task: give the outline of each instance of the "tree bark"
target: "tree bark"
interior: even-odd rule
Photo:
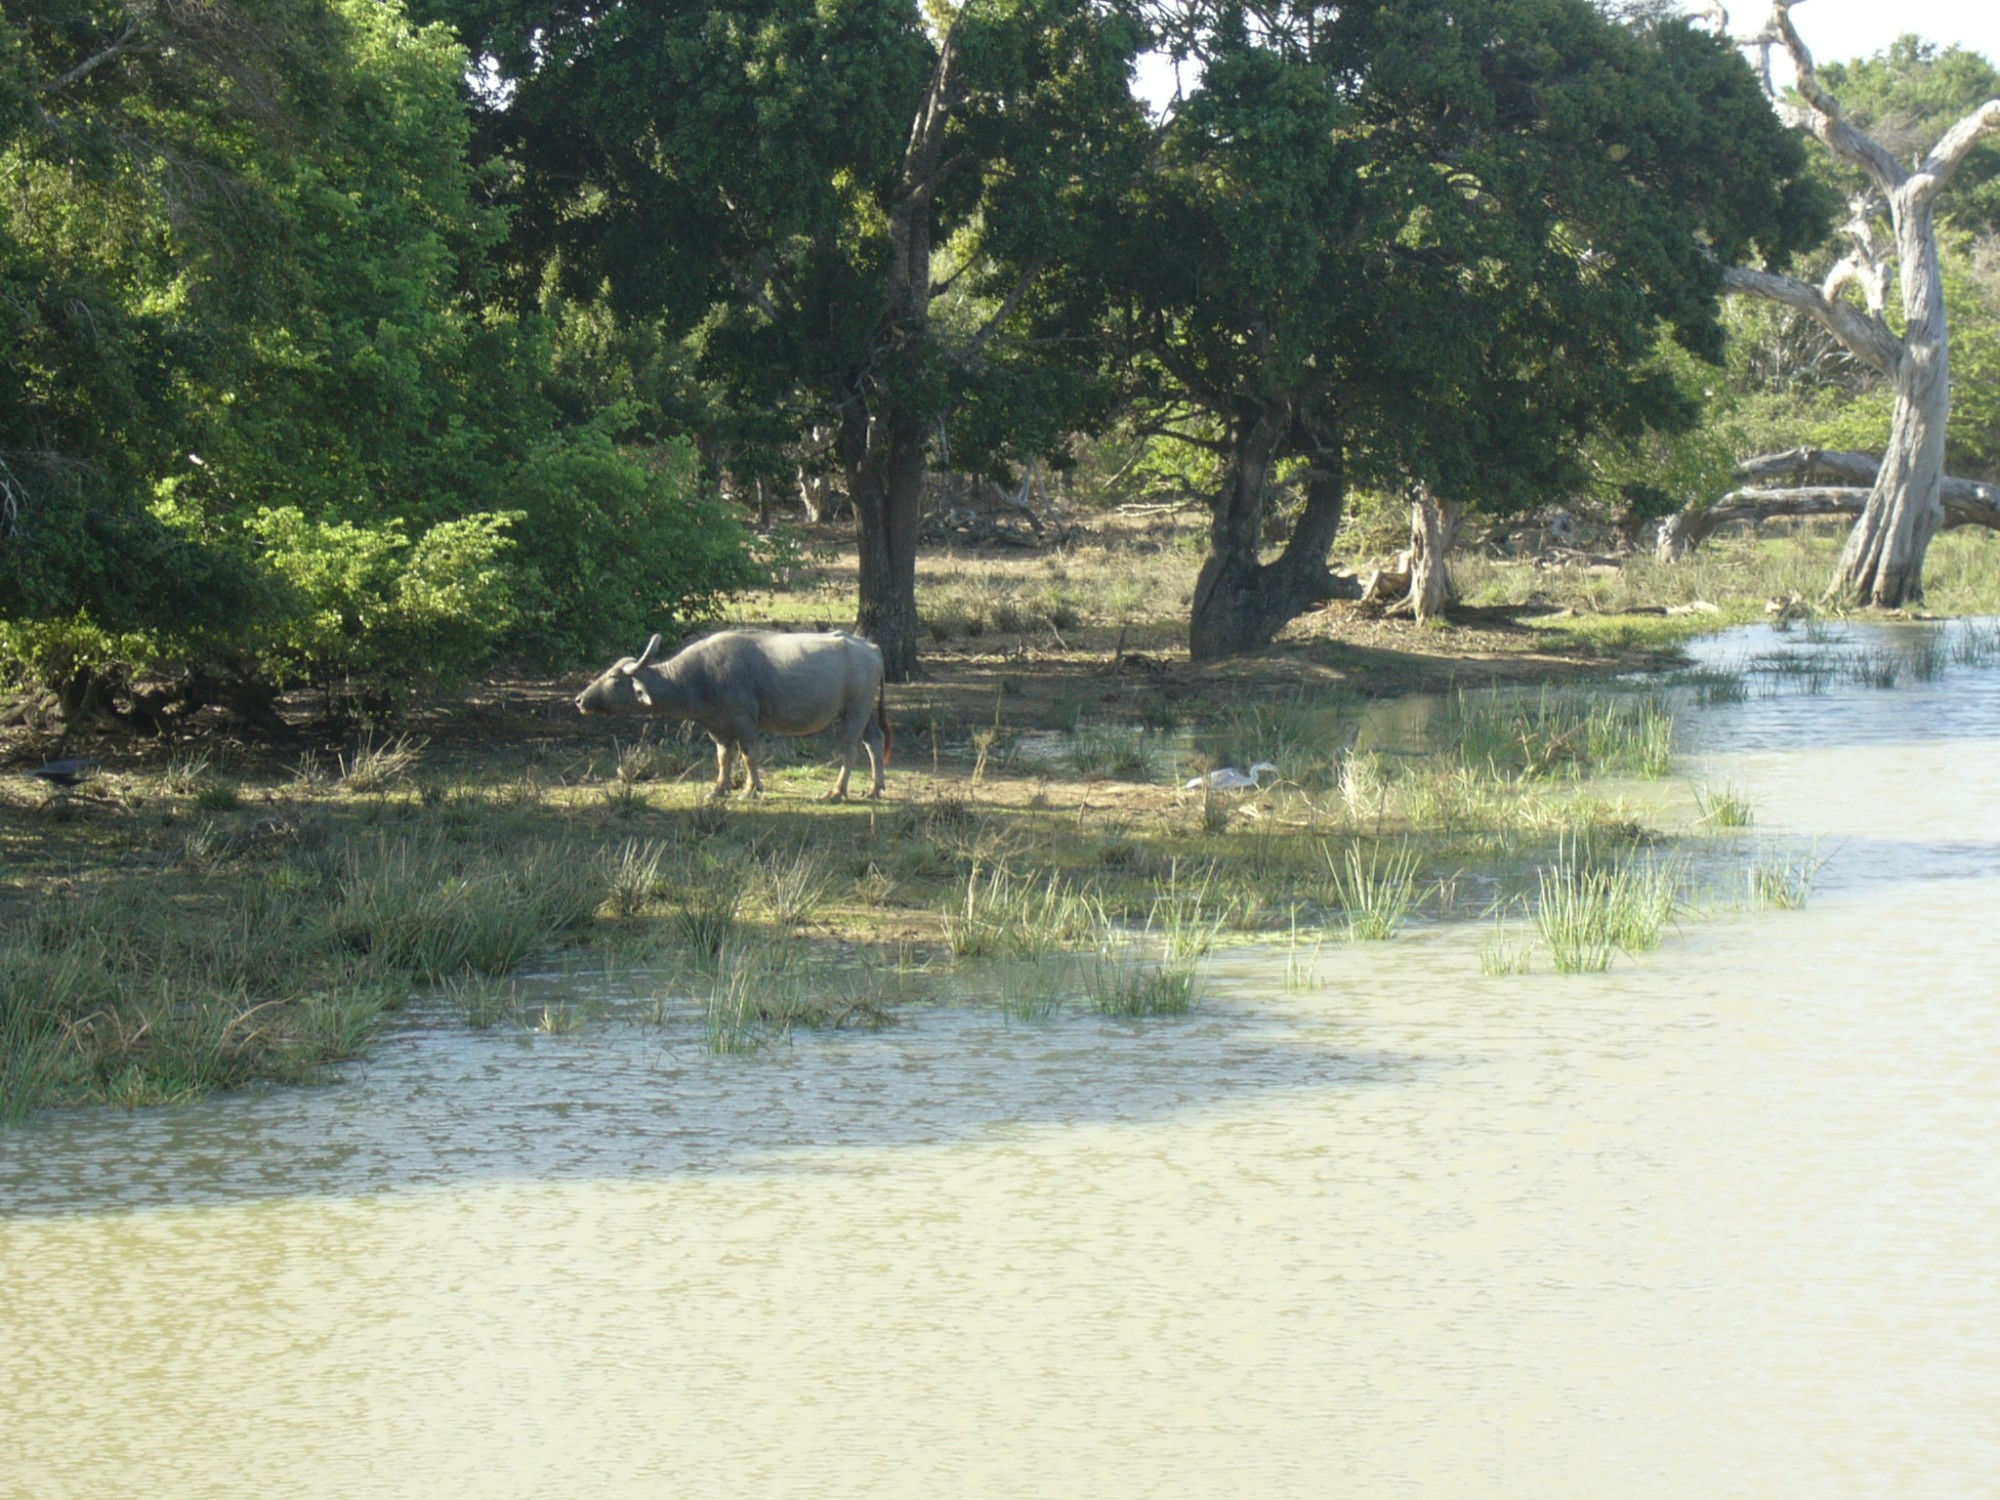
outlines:
[[[1198,578],[1190,617],[1189,646],[1191,660],[1198,663],[1240,655],[1268,645],[1283,626],[1307,609],[1336,598],[1356,596],[1358,588],[1328,571],[1326,561],[1344,512],[1345,484],[1337,434],[1324,419],[1300,410],[1300,401],[1288,394],[1270,398],[1236,422],[1220,491],[1212,499],[1211,549]],[[1287,446],[1305,448],[1310,463],[1304,477],[1306,504],[1282,553],[1268,565],[1258,560],[1270,473]]]

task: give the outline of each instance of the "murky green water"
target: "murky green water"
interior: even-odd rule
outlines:
[[[1081,1013],[1010,1027],[989,1011],[916,1009],[886,1033],[808,1037],[765,1058],[713,1058],[685,1033],[611,1024],[560,1037],[411,1030],[335,1085],[160,1111],[51,1113],[0,1139],[0,1495],[930,1495],[1957,1496],[1990,1492],[2000,1448],[2000,672],[1981,667],[1891,691],[1836,685],[1691,713],[1696,774],[1749,792],[1763,837],[1813,838],[1831,856],[1808,909],[1707,921],[1602,977],[1481,976],[1479,929],[1432,929],[1388,945],[1324,950],[1315,991],[1285,991],[1282,953],[1232,952],[1214,963],[1206,1005],[1188,1020],[1115,1025]]]

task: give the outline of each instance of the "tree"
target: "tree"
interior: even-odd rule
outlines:
[[[881,645],[891,680],[909,677],[916,661],[915,555],[923,479],[940,422],[970,402],[1007,411],[1009,425],[1052,433],[1051,406],[1073,384],[1058,346],[1008,341],[1007,327],[1095,213],[1092,201],[1120,184],[1119,154],[1139,137],[1140,117],[1126,84],[1140,29],[1088,0],[974,0],[929,19],[913,0],[766,0],[638,5],[619,0],[430,0],[430,10],[453,21],[493,79],[481,97],[486,139],[511,171],[519,288],[529,296],[550,278],[584,298],[603,286],[622,315],[657,318],[694,349],[702,377],[725,389],[730,409],[787,413],[796,432],[829,422],[858,524],[861,628]],[[955,329],[936,318],[938,253],[950,244],[956,280],[978,285],[990,309],[976,325]]]
[[[1957,119],[1911,167],[1857,126],[1822,79],[1791,21],[1786,0],[1774,0],[1768,25],[1746,45],[1783,48],[1795,67],[1797,103],[1772,100],[1781,119],[1817,140],[1865,180],[1844,229],[1849,249],[1817,285],[1769,267],[1783,264],[1766,256],[1765,268],[1731,264],[1725,273],[1728,288],[1785,304],[1811,316],[1893,385],[1894,399],[1888,446],[1869,497],[1843,551],[1828,593],[1859,603],[1892,609],[1920,601],[1925,550],[1944,519],[1939,494],[1951,397],[1947,309],[1936,231],[1941,198],[1984,138],[2000,131],[2000,98],[1991,99]],[[1899,285],[1902,330],[1892,328],[1885,311],[1892,282]],[[1886,242],[1879,228],[1888,219]]]
[[[0,649],[80,708],[159,728],[171,714],[218,698],[255,717],[291,682],[375,689],[475,667],[501,638],[585,654],[751,578],[738,531],[695,496],[685,461],[639,462],[610,442],[618,405],[565,415],[546,393],[554,357],[545,321],[485,313],[473,296],[505,223],[477,200],[461,88],[466,55],[442,28],[413,29],[398,7],[369,0],[248,0],[230,7],[75,0],[6,14],[0,34],[0,170],[11,190],[0,204],[0,491],[12,505],[0,530]]]
[[[1185,8],[1174,46],[1204,63],[1199,85],[1175,106],[1114,260],[1120,300],[1114,335],[1156,427],[1212,447],[1224,461],[1190,626],[1190,652],[1202,660],[1255,648],[1300,611],[1342,590],[1325,565],[1351,484],[1412,495],[1420,530],[1438,544],[1460,506],[1505,515],[1581,482],[1585,435],[1687,427],[1696,412],[1672,378],[1648,363],[1661,330],[1707,359],[1719,358],[1719,271],[1703,244],[1726,256],[1811,242],[1820,231],[1816,195],[1799,178],[1804,154],[1769,117],[1749,70],[1725,47],[1677,22],[1633,33],[1578,0],[1420,1],[1391,7],[1286,7],[1257,12]],[[1270,481],[1280,464],[1297,467],[1305,503],[1276,559],[1262,560]]]

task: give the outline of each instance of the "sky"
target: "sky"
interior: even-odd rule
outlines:
[[[1817,62],[1847,61],[1879,53],[1902,34],[1912,33],[1943,46],[1956,43],[2000,65],[2000,3],[1991,0],[1794,0],[1791,13],[1794,26]],[[1768,12],[1761,0],[1723,0],[1730,12],[1732,31],[1753,30]]]

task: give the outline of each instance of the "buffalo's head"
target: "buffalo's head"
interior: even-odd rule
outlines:
[[[582,714],[625,711],[635,708],[651,708],[652,700],[638,674],[653,660],[661,641],[660,635],[654,634],[638,658],[626,657],[616,662],[578,695],[574,702]]]

